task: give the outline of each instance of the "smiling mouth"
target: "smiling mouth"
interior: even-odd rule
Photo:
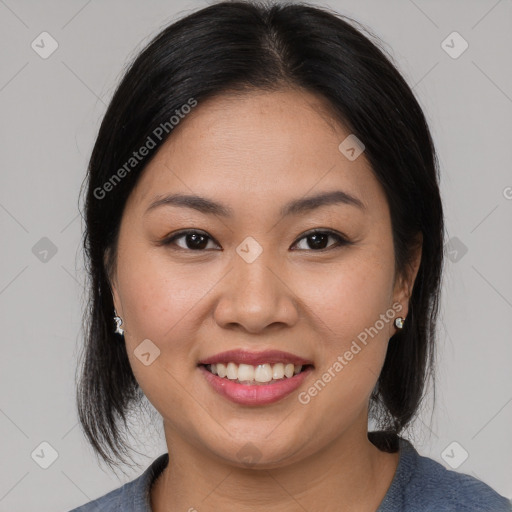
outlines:
[[[281,382],[314,367],[310,364],[302,365],[295,365],[291,363],[283,363],[251,365],[247,364],[237,364],[233,362],[228,363],[206,364],[201,364],[198,366],[203,366],[207,371],[219,377],[233,382],[238,384],[249,385],[266,385]]]

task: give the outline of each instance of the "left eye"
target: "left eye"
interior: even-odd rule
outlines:
[[[338,247],[339,246],[348,245],[352,243],[345,237],[331,230],[315,230],[304,235],[295,242],[292,247],[296,245],[303,240],[307,240],[312,248],[300,249],[298,250],[307,250],[320,251]],[[210,236],[203,232],[195,230],[188,230],[176,234],[160,242],[160,245],[177,245],[181,250],[204,251],[211,240],[216,246],[217,244]],[[325,246],[329,238],[335,239],[336,243]],[[185,239],[184,247],[175,242],[181,239]]]
[[[300,238],[299,241],[304,240],[310,240],[310,244],[317,250],[324,250],[340,246],[349,244],[350,242],[344,237],[335,232],[331,231],[321,231],[317,230],[309,233]],[[325,244],[330,237],[336,240],[336,244],[332,244],[326,247]]]

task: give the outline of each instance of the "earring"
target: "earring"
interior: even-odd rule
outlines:
[[[121,326],[123,322],[121,318],[119,317],[114,309],[114,315],[115,313],[114,319],[116,323],[116,327],[115,332],[121,335],[123,335],[124,331],[121,327]]]
[[[402,329],[405,321],[405,319],[401,317],[397,317],[394,322],[395,327],[399,328],[397,329]]]

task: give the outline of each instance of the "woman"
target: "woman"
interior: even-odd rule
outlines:
[[[159,456],[139,478],[74,511],[216,511],[220,510],[337,511],[511,510],[506,499],[475,478],[451,471],[418,453],[400,434],[417,412],[431,368],[442,271],[444,227],[435,150],[421,107],[389,58],[354,26],[335,13],[304,4],[220,2],[185,17],[162,31],[136,59],[122,80],[107,110],[90,161],[87,190],[85,247],[91,280],[91,299],[78,405],[82,428],[98,454],[111,465],[128,453],[119,423],[147,397],[162,418],[168,452]],[[369,418],[380,430],[368,433]]]

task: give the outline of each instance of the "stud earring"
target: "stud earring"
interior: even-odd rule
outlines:
[[[123,335],[124,331],[121,327],[121,326],[123,322],[121,318],[119,317],[114,308],[114,319],[116,323],[116,327],[115,332],[121,335]]]
[[[395,327],[399,328],[397,329],[402,329],[405,321],[405,319],[401,317],[397,317],[394,322]]]

